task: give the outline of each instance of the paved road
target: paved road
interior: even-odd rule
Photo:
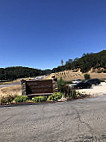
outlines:
[[[22,84],[19,82],[18,83],[14,83],[2,85],[0,85],[0,88],[7,87],[9,87],[18,85]]]
[[[94,98],[90,99],[78,100],[71,102],[67,102],[51,104],[29,105],[22,106],[6,107],[0,107],[0,142],[106,142],[106,96],[100,96],[102,97]]]

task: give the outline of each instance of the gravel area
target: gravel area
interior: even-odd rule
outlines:
[[[87,94],[93,96],[95,96],[106,95],[106,83],[104,82],[103,82],[99,85],[95,85],[97,86],[93,85],[92,88],[88,89],[78,89],[77,91],[81,93]]]

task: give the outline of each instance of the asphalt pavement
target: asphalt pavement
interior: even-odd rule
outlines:
[[[7,87],[9,87],[18,85],[22,84],[19,82],[15,82],[17,83],[12,83],[1,85],[0,84],[0,88]]]
[[[62,102],[49,104],[29,105],[20,106],[8,107],[0,107],[0,142],[106,142],[106,96],[101,96],[96,98],[92,98],[67,102]]]

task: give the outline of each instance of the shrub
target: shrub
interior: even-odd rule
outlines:
[[[50,96],[48,97],[48,101],[58,101],[56,100],[63,98],[61,97],[65,95],[64,94],[60,92],[56,92],[54,93]]]
[[[90,75],[88,74],[84,74],[84,76],[85,80],[86,80],[90,79]]]
[[[1,99],[1,104],[6,104],[7,102],[5,97],[3,96]]]
[[[52,78],[55,78],[55,75],[53,75]]]
[[[76,99],[77,98],[77,94],[75,90],[72,90],[72,91],[71,95],[72,99]]]
[[[12,96],[10,95],[6,97],[7,103],[11,103],[14,99],[16,96]]]
[[[71,91],[72,90],[67,84],[63,89],[64,96],[66,97],[70,97]]]
[[[64,83],[68,84],[72,84],[72,81],[67,81]]]
[[[47,98],[46,96],[40,96],[32,98],[32,101],[35,102],[44,102],[48,99]]]
[[[4,97],[4,95],[1,99],[1,104],[7,104],[8,103],[9,104],[13,101],[16,96],[9,95],[9,96]]]
[[[59,91],[63,93],[64,92],[64,88],[66,84],[64,80],[63,80],[61,76],[60,80],[57,81],[58,88],[58,92]]]
[[[18,96],[14,99],[16,103],[22,102],[26,102],[28,100],[28,96]]]
[[[105,82],[105,80],[101,79],[100,82]]]

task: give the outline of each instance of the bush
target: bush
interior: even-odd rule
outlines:
[[[52,78],[55,78],[55,75],[53,75]]]
[[[105,80],[101,79],[100,82],[105,82]]]
[[[72,84],[72,81],[67,81],[64,83],[68,84]]]
[[[11,103],[14,99],[16,96],[12,96],[10,95],[6,97],[7,101],[7,103]]]
[[[66,97],[70,97],[71,91],[72,90],[67,84],[63,89],[64,96]]]
[[[77,98],[77,94],[75,90],[72,90],[72,91],[71,95],[72,99],[76,99]]]
[[[14,99],[16,103],[22,102],[26,102],[28,100],[28,96],[18,96]]]
[[[64,88],[66,84],[64,80],[63,80],[61,76],[60,80],[57,81],[58,88],[58,92],[59,91],[63,93],[64,92]]]
[[[65,95],[64,94],[60,92],[56,92],[54,93],[50,96],[48,97],[48,101],[58,101],[56,100],[63,98],[61,97]]]
[[[85,80],[86,80],[90,79],[90,75],[88,74],[84,74],[84,76]]]
[[[6,104],[7,102],[5,97],[2,97],[1,100],[1,104]]]
[[[35,102],[44,102],[48,99],[47,98],[46,96],[40,96],[32,98],[32,101]]]
[[[13,101],[16,96],[9,95],[9,96],[4,97],[4,95],[1,99],[1,104],[7,104],[8,103],[9,104]]]
[[[82,97],[86,97],[87,96],[84,92],[80,93],[81,92],[77,92],[74,90],[72,90],[70,96],[72,99],[76,99]]]

